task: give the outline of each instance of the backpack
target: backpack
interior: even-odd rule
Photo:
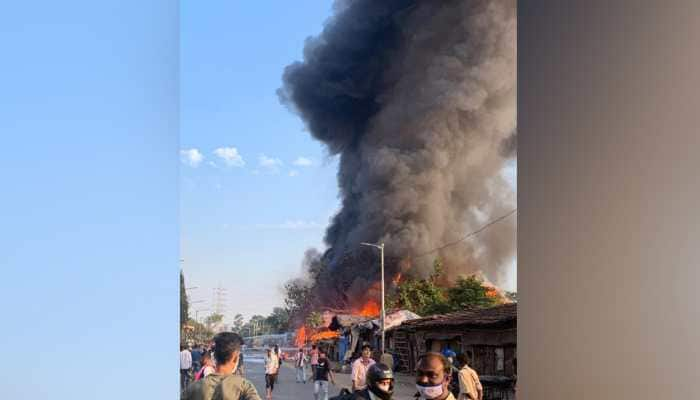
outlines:
[[[201,380],[204,376],[204,371],[206,367],[205,365],[204,367],[200,368],[198,372],[195,375],[195,381],[197,381]]]

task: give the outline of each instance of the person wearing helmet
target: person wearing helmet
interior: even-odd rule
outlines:
[[[392,370],[387,365],[380,363],[372,364],[367,371],[366,380],[367,387],[365,389],[357,391],[353,393],[353,399],[372,400],[391,400],[393,395],[394,387],[394,379]]]

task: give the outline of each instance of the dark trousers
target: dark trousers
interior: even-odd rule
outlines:
[[[183,390],[189,385],[190,375],[189,376],[190,370],[186,369],[181,369],[180,372],[181,390]]]

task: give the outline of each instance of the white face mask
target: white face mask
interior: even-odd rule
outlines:
[[[422,386],[417,384],[416,387],[422,399],[433,399],[437,398],[443,394],[443,384],[432,386]]]

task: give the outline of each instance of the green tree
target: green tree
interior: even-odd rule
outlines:
[[[447,285],[443,272],[443,265],[441,260],[435,259],[433,273],[426,279],[407,279],[401,282],[394,293],[389,296],[389,307],[410,310],[422,316],[458,311],[471,307],[488,307],[498,304],[498,297],[488,295],[489,289],[483,286],[483,282],[476,276],[460,277],[454,285]]]
[[[496,305],[498,301],[497,297],[488,295],[489,289],[483,286],[483,282],[474,276],[460,277],[457,281],[455,285],[447,289],[447,301],[450,311],[458,311],[470,307],[488,307]]]
[[[422,316],[445,312],[449,311],[449,306],[446,299],[445,290],[430,279],[408,279],[400,283],[394,295],[390,297],[390,308],[397,308],[410,310]]]
[[[266,326],[265,328],[266,321],[266,317],[259,315],[253,315],[245,325],[243,326],[242,331],[248,336],[260,335],[266,333]]]
[[[410,310],[422,316],[447,312],[449,309],[445,288],[439,284],[442,278],[443,268],[441,260],[436,259],[433,264],[433,271],[427,279],[412,279],[410,278],[400,282],[395,292],[389,296],[389,308],[397,308]]]
[[[289,312],[285,308],[279,307],[274,307],[272,313],[266,319],[266,326],[269,326],[271,333],[282,333],[287,331],[289,326]]]
[[[315,312],[315,311],[310,313],[307,317],[305,323],[306,321],[307,327],[308,326],[312,328],[318,328],[322,326],[323,324],[323,320],[322,316],[319,312]]]
[[[244,319],[242,315],[237,313],[234,317],[233,324],[233,330],[238,333],[242,333],[242,331],[244,324]]]
[[[224,315],[215,313],[210,315],[205,318],[205,323],[208,325],[212,325],[220,322],[223,320],[223,316]]]
[[[216,325],[222,322],[224,317],[222,314],[215,313],[210,315],[205,318],[204,323],[206,325],[207,329],[211,329],[210,330],[214,329]]]
[[[284,303],[290,317],[290,318],[295,319],[301,318],[310,308],[313,297],[313,292],[307,283],[300,279],[294,279],[287,282],[284,287],[285,295]]]
[[[200,343],[204,343],[211,339],[214,335],[213,331],[203,324],[194,320],[190,320],[188,323],[194,327],[193,337],[195,341]]]
[[[189,318],[189,307],[185,284],[184,275],[181,269],[180,274],[180,325],[181,329],[188,322]]]

